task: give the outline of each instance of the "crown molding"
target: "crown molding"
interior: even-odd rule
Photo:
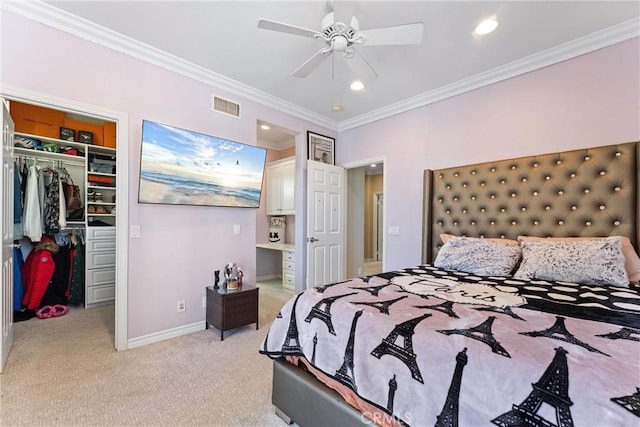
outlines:
[[[487,71],[436,89],[415,96],[339,123],[339,132],[392,116],[413,109],[424,106],[485,86],[523,74],[563,61],[627,40],[640,36],[640,18],[636,18],[579,38]]]
[[[133,39],[61,10],[41,1],[0,1],[0,7],[7,11],[50,26],[185,76],[288,114],[338,132],[357,127],[420,107],[560,62],[636,37],[640,36],[640,18],[635,18],[512,62],[441,87],[386,106],[356,117],[338,122],[299,106],[222,75],[216,73]]]
[[[332,130],[337,131],[339,123],[295,104],[274,96],[250,86],[204,68],[200,66],[111,30],[57,8],[41,1],[0,1],[1,9],[74,35],[81,38],[101,45],[176,73],[236,95]]]

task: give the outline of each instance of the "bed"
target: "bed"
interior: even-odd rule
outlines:
[[[424,174],[423,265],[333,283],[297,294],[280,310],[259,350],[274,359],[273,402],[279,415],[300,425],[460,425],[621,426],[640,425],[640,288],[634,284],[640,274],[639,260],[635,250],[639,241],[639,151],[637,142],[429,171]]]

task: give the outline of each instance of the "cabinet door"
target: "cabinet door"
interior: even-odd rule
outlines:
[[[281,165],[280,175],[281,185],[281,206],[283,213],[293,214],[295,210],[295,197],[294,199],[295,191],[295,160]]]
[[[281,168],[277,165],[276,165],[266,167],[266,183],[267,181],[266,190],[266,209],[268,215],[276,215],[280,214],[281,208],[281,193],[280,174]]]

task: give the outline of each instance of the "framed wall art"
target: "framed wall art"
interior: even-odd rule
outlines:
[[[329,164],[335,165],[335,139],[309,131],[307,132],[308,142],[308,159],[318,161]]]
[[[73,129],[68,128],[64,127],[60,127],[60,138],[61,140],[74,142],[75,140],[75,130]]]
[[[93,134],[92,132],[79,130],[78,133],[78,138],[79,142],[87,144],[93,144]]]

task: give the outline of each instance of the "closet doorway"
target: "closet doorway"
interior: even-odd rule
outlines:
[[[373,275],[384,271],[385,240],[384,236],[385,212],[384,197],[385,179],[384,174],[385,158],[343,164],[347,172],[347,276],[352,277]]]
[[[0,97],[7,100],[65,112],[68,114],[91,118],[97,121],[111,122],[115,124],[115,138],[117,142],[115,167],[117,171],[115,178],[115,191],[113,202],[117,207],[113,214],[115,225],[115,259],[114,346],[116,350],[126,350],[128,346],[127,328],[128,248],[128,206],[129,194],[128,183],[129,179],[128,162],[128,119],[125,113],[79,102],[32,91],[9,85],[4,85]],[[19,340],[19,336],[14,339]]]

